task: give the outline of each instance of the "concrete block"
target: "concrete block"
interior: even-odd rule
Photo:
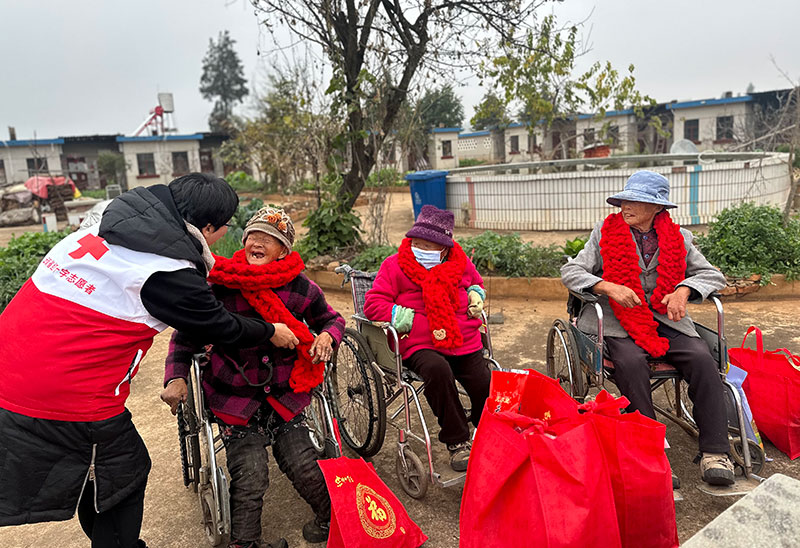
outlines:
[[[775,474],[747,495],[734,504],[708,524],[684,544],[684,548],[763,548],[792,547],[800,545],[800,481],[781,474]]]

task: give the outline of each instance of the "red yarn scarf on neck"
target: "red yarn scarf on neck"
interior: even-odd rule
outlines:
[[[657,332],[657,323],[650,308],[661,314],[667,314],[667,307],[660,302],[668,294],[674,292],[677,284],[685,279],[686,267],[686,250],[683,236],[678,225],[673,222],[668,212],[663,211],[654,218],[654,227],[657,233],[659,248],[659,261],[656,268],[657,276],[657,283],[648,305],[640,278],[641,271],[636,243],[630,228],[624,221],[621,213],[611,214],[605,219],[601,231],[600,248],[603,261],[603,279],[616,284],[623,285],[633,290],[641,302],[637,307],[627,308],[609,299],[612,310],[622,326],[633,339],[635,343],[654,357],[662,357],[669,348],[669,340],[659,336]]]
[[[308,327],[293,316],[273,290],[287,284],[296,278],[305,268],[302,258],[297,252],[293,252],[283,259],[274,261],[264,265],[251,265],[247,263],[244,249],[240,249],[230,258],[215,256],[216,262],[208,277],[209,281],[230,288],[239,290],[247,301],[264,320],[270,323],[285,323],[300,341],[296,349],[297,357],[289,379],[289,384],[296,393],[308,392],[323,381],[324,363],[312,363],[309,351],[314,339]]]
[[[411,249],[411,238],[405,238],[398,249],[398,263],[404,274],[414,283],[422,287],[422,296],[431,334],[432,343],[437,348],[453,350],[463,345],[463,337],[456,320],[455,313],[459,306],[459,294],[458,289],[465,271],[467,258],[459,244],[454,242],[454,246],[450,250],[446,261],[428,270],[418,263]]]

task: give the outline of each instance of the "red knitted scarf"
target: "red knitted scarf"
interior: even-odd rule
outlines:
[[[603,260],[603,279],[616,284],[623,285],[633,290],[639,298],[641,304],[633,308],[627,308],[609,299],[613,311],[622,326],[633,339],[635,343],[654,357],[662,357],[669,348],[669,341],[657,334],[657,323],[646,300],[640,277],[641,271],[636,243],[629,227],[624,221],[621,213],[610,214],[605,220],[601,232],[600,247]],[[673,222],[668,212],[664,211],[656,215],[654,225],[657,234],[659,247],[659,262],[657,268],[657,285],[650,300],[650,306],[659,313],[666,314],[668,309],[660,302],[668,294],[674,292],[676,285],[685,278],[686,264],[686,252],[683,236],[678,225]]]
[[[421,287],[425,310],[431,333],[432,344],[437,348],[454,349],[463,345],[463,338],[456,320],[455,313],[459,306],[459,294],[458,289],[463,277],[466,266],[467,257],[458,243],[451,248],[446,261],[428,270],[418,263],[411,249],[411,238],[405,238],[398,249],[398,263],[404,274],[414,283]]]
[[[306,325],[295,318],[272,289],[284,286],[297,277],[306,268],[298,252],[293,252],[283,259],[263,265],[251,265],[247,263],[244,249],[240,249],[230,259],[215,255],[215,264],[208,277],[211,282],[239,290],[247,301],[264,320],[270,323],[285,323],[300,341],[296,349],[297,357],[288,382],[295,393],[308,392],[323,381],[324,363],[313,364],[309,352],[314,338]]]

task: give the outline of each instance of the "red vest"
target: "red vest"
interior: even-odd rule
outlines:
[[[130,390],[130,382],[155,335],[168,327],[149,314],[142,303],[140,294],[142,286],[154,272],[171,271],[194,266],[190,261],[173,259],[109,244],[97,236],[99,224],[69,235],[49,252],[0,316],[0,407],[30,417],[68,421],[100,421],[122,413]]]

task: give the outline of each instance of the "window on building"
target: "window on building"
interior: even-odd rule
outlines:
[[[595,128],[588,128],[583,131],[583,142],[584,146],[590,146],[594,144],[595,140]]]
[[[3,160],[0,160],[0,185],[6,184],[7,180],[5,171],[4,162]]]
[[[174,176],[187,174],[190,171],[189,166],[188,152],[172,152],[172,164],[173,168],[172,170]]]
[[[449,140],[442,140],[442,159],[447,159],[452,158],[452,142]]]
[[[520,153],[519,142],[519,135],[515,135],[510,137],[510,154],[518,154]]]
[[[734,122],[733,121],[733,116],[721,116],[716,118],[716,141],[726,141],[733,140],[734,136],[733,129]]]
[[[29,158],[26,160],[27,164],[28,174],[29,176],[33,176],[39,174],[46,174],[48,171],[48,167],[47,158],[37,157],[39,158]]]
[[[139,172],[139,176],[156,176],[157,174],[154,157],[154,153],[140,153],[136,155],[138,168]]]
[[[699,120],[697,119],[684,120],[684,139],[687,139],[696,143],[700,143],[699,136]]]
[[[214,173],[213,153],[212,149],[200,149],[199,155],[200,161],[201,172],[206,173]]]
[[[620,133],[619,126],[614,125],[609,127],[607,137],[608,135],[608,140],[611,146],[618,146],[620,142]]]
[[[527,137],[527,149],[529,154],[533,154],[536,151],[537,147],[537,139],[536,134],[531,134],[529,133]]]

